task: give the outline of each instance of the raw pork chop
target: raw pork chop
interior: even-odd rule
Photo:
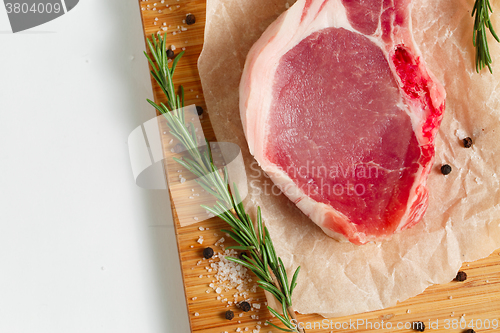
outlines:
[[[262,168],[285,195],[330,236],[339,240],[346,239],[356,244],[388,238],[393,234],[416,224],[425,212],[428,202],[427,177],[432,167],[434,156],[434,139],[443,114],[445,95],[444,89],[427,69],[411,34],[410,0],[299,0],[267,29],[248,54],[240,86],[240,108],[243,125],[250,150]]]

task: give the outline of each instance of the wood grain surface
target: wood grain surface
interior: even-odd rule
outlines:
[[[350,332],[415,332],[409,327],[413,322],[422,321],[427,326],[426,331],[439,332],[465,332],[473,322],[475,332],[500,332],[500,252],[497,250],[487,258],[471,263],[465,263],[461,269],[469,275],[465,282],[452,281],[446,284],[431,286],[422,294],[400,303],[396,306],[382,310],[346,317],[326,319],[318,315],[298,315],[298,321],[311,328],[306,332],[329,332],[333,331]],[[253,303],[262,303],[262,309],[244,313],[233,304],[229,306],[217,298],[218,294],[209,287],[215,273],[207,271],[207,260],[197,265],[202,258],[202,251],[207,245],[215,248],[214,243],[225,235],[219,230],[226,227],[225,223],[217,217],[188,226],[181,227],[176,209],[172,204],[174,220],[190,322],[191,332],[236,332],[238,328],[252,332],[260,327],[260,332],[281,332],[263,324],[267,319],[279,325],[277,318],[273,319],[264,306],[265,296],[260,290],[250,295]],[[167,45],[175,45],[176,53],[185,47],[185,54],[179,63],[174,78],[175,85],[184,85],[186,93],[186,105],[195,104],[206,108],[197,67],[197,60],[203,47],[206,4],[205,0],[165,0],[145,1],[139,0],[138,10],[142,18],[145,37],[158,32],[163,27],[167,28]],[[210,118],[206,111],[201,119],[204,135],[210,141],[216,141],[210,122]],[[152,78],[154,97],[157,103],[165,100],[160,89]],[[188,13],[195,15],[196,21],[192,26],[182,23]],[[179,209],[197,209],[193,201],[185,200]],[[170,195],[187,197],[190,189],[186,187]],[[235,318],[230,321],[223,317],[227,309],[234,310]],[[171,155],[171,148],[166,140],[163,140],[164,155]],[[203,244],[196,242],[201,235],[204,239]],[[232,300],[233,291],[224,296]],[[161,131],[165,130],[165,123],[160,123]],[[170,174],[169,181],[173,183],[175,177]],[[226,240],[225,245],[235,245]],[[496,320],[497,328],[493,328]]]

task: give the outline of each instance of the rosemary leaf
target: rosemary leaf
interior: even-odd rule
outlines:
[[[297,285],[296,280],[297,280],[300,269],[300,265],[296,270],[292,278],[290,285],[290,294],[292,294],[295,287]]]
[[[271,321],[267,321],[265,322],[277,329],[282,330],[280,331],[291,332],[296,332],[295,330],[289,329],[285,329],[278,326],[270,322]]]
[[[492,61],[489,50],[486,31],[488,29],[496,41],[500,43],[500,40],[493,28],[492,24],[490,20],[490,15],[493,11],[489,0],[476,0],[473,7],[472,16],[474,16],[473,39],[473,44],[476,49],[476,72],[480,72],[484,67],[488,67],[491,74],[493,69],[491,67]]]
[[[245,251],[246,250],[251,250],[255,248],[254,246],[230,246],[226,247],[226,249],[230,249],[241,250]]]

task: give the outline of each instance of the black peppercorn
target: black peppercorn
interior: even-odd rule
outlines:
[[[446,164],[441,167],[441,171],[443,175],[447,175],[451,173],[452,169],[450,165]]]
[[[174,50],[173,52],[171,49],[167,49],[167,53],[166,51],[167,56],[169,59],[173,59],[175,56]]]
[[[242,311],[247,312],[251,310],[251,307],[249,303],[245,301],[244,301],[240,303],[239,302],[239,306]]]
[[[242,260],[244,260],[246,259],[242,256],[244,255],[248,257],[248,254],[245,252],[241,252],[238,254],[238,258]]]
[[[467,278],[467,274],[465,272],[461,271],[459,271],[456,276],[455,280],[459,282],[462,282],[466,280]]]
[[[212,257],[214,254],[214,250],[212,248],[208,247],[203,250],[203,254],[204,258],[208,259],[212,258]]]
[[[227,310],[225,314],[225,318],[228,320],[232,320],[234,317],[234,312],[230,310]]]
[[[476,333],[475,330],[471,329],[467,329],[469,330],[464,331],[464,333]]]
[[[200,106],[196,106],[196,108],[198,116],[201,116],[202,115],[204,111],[202,107]]]
[[[463,144],[465,148],[470,148],[472,146],[473,142],[472,143],[472,138],[468,137],[464,139],[463,140]]]
[[[419,321],[420,322],[413,322],[413,329],[419,332],[424,332],[425,330],[425,324],[423,322]]]
[[[195,16],[192,14],[188,14],[186,17],[185,22],[186,20],[186,24],[191,25],[195,23],[196,21]]]

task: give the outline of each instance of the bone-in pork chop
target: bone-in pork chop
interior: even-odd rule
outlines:
[[[337,239],[346,239],[356,244],[387,238],[393,234],[416,224],[425,212],[428,202],[427,177],[432,167],[434,155],[434,139],[443,114],[445,95],[444,89],[428,70],[412,38],[409,0],[300,0],[270,25],[248,54],[240,86],[240,108],[243,125],[250,150],[262,168],[290,200],[328,235]]]

